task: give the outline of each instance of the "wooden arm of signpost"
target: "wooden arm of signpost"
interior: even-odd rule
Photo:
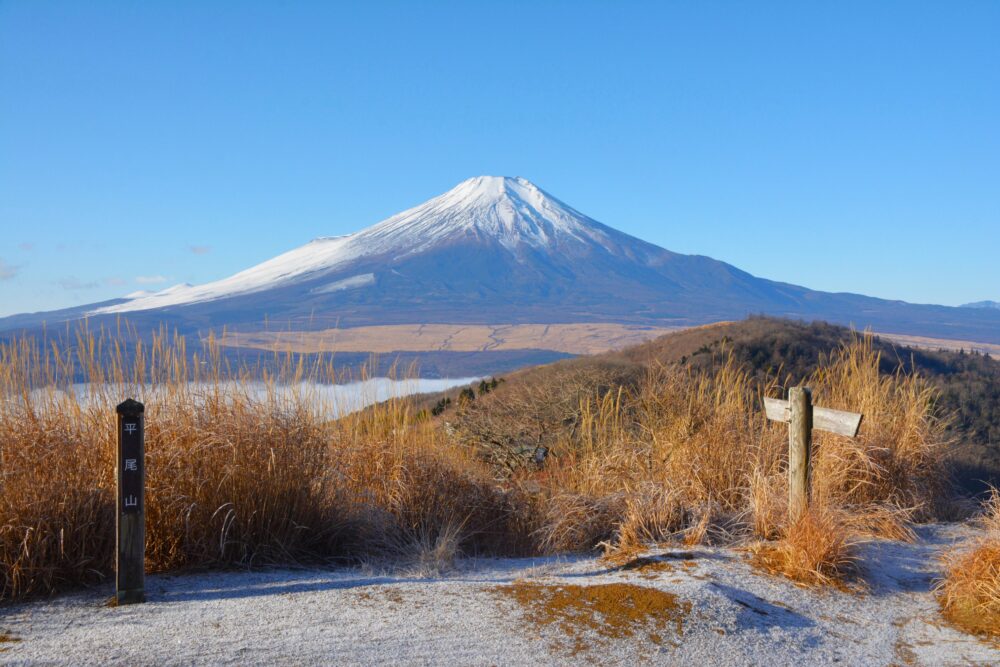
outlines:
[[[765,413],[768,419],[789,424],[789,519],[793,522],[808,508],[810,496],[811,468],[811,435],[813,428],[849,437],[856,437],[863,417],[861,414],[813,406],[811,390],[803,386],[789,389],[789,400],[764,398]]]

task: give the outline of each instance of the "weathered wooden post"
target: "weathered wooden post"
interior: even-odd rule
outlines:
[[[796,387],[789,390],[790,415],[789,420],[789,461],[788,465],[789,485],[789,518],[794,522],[809,505],[811,467],[810,463],[811,449],[811,438],[813,415],[811,390],[804,387]]]
[[[842,411],[813,406],[811,390],[805,387],[797,387],[789,389],[789,401],[764,397],[765,412],[768,419],[789,424],[789,519],[793,522],[809,507],[811,475],[811,433],[814,428],[854,438],[857,434],[862,420],[862,414]]]
[[[144,404],[132,399],[128,399],[117,406],[117,501],[116,524],[116,604],[140,603],[145,601],[144,584],[145,521],[144,492]]]

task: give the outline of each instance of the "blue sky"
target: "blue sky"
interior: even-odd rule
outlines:
[[[475,174],[522,175],[591,217],[674,251],[710,255],[761,276],[828,290],[947,304],[1000,297],[1000,2],[654,2],[355,3],[47,2],[0,0],[0,314],[49,309],[107,299],[138,289],[218,279],[317,237],[352,232],[432,197]]]

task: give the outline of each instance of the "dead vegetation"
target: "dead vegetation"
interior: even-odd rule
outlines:
[[[761,543],[754,546],[751,551],[753,563],[766,571],[784,576],[799,583],[812,586],[822,586],[827,585],[842,586],[847,579],[856,573],[855,537],[834,511],[814,508],[803,513],[798,520],[788,526],[778,541]]]
[[[777,377],[763,382],[728,355],[709,371],[676,364],[641,365],[632,361],[556,364],[533,383],[509,381],[432,419],[409,399],[394,399],[331,421],[321,414],[308,390],[291,396],[275,390],[279,382],[332,379],[333,368],[289,356],[278,374],[226,367],[213,340],[197,355],[188,354],[183,340],[161,336],[127,354],[115,334],[82,332],[68,348],[24,339],[0,346],[0,599],[20,598],[106,580],[112,570],[114,405],[128,395],[146,403],[148,570],[393,559],[428,573],[441,571],[460,554],[512,555],[590,550],[603,545],[608,555],[624,563],[655,543],[745,542],[783,538],[784,545],[803,544],[800,534],[819,531],[831,515],[846,538],[815,553],[781,552],[788,565],[775,570],[820,572],[819,582],[834,577],[856,535],[907,537],[909,521],[935,515],[941,491],[944,424],[933,411],[933,392],[918,376],[879,374],[879,357],[868,339],[858,340],[825,360],[810,380],[817,403],[866,414],[858,440],[818,433],[814,443],[814,495],[818,525],[785,526],[787,437],[784,426],[767,423],[760,408],[762,395],[781,393]]]
[[[972,633],[994,638],[1000,637],[1000,492],[993,488],[989,498],[984,504],[983,511],[978,521],[981,534],[969,543],[956,547],[944,557],[945,574],[936,587],[944,616],[957,626]]]
[[[785,525],[787,502],[787,428],[767,422],[759,408],[762,395],[781,393],[776,382],[758,383],[729,356],[710,374],[672,365],[656,365],[632,388],[606,391],[581,402],[577,413],[566,412],[544,469],[514,475],[521,480],[529,478],[539,486],[545,515],[537,534],[540,546],[548,551],[586,550],[603,543],[610,554],[628,560],[650,544],[668,542],[726,542],[787,537],[796,529]],[[943,490],[944,422],[933,413],[933,391],[916,376],[878,374],[879,358],[869,340],[861,339],[828,358],[809,382],[823,405],[864,412],[866,418],[857,440],[818,432],[814,441],[813,501],[818,510],[836,514],[840,530],[848,535],[910,538],[909,521],[935,515]],[[508,400],[511,385],[497,392],[496,401]]]
[[[275,380],[254,384],[252,376],[225,369],[210,342],[205,355],[190,361],[181,341],[161,337],[127,357],[109,334],[80,335],[72,349],[42,348],[33,340],[0,346],[0,600],[38,595],[106,580],[113,570],[114,530],[114,405],[130,395],[146,403],[147,493],[147,570],[153,572],[181,569],[309,563],[389,557],[404,559],[425,570],[445,567],[458,552],[518,553],[529,550],[528,527],[520,525],[516,494],[497,487],[466,450],[450,443],[431,423],[416,418],[408,401],[394,400],[331,422],[315,407],[320,398],[306,391],[290,397],[275,390]],[[333,377],[331,368],[285,367],[285,379],[293,384],[306,377]],[[89,384],[73,388],[81,370]]]

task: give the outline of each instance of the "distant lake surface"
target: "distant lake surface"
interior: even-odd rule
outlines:
[[[255,382],[188,383],[186,389],[196,396],[209,396],[217,391],[229,395],[245,395],[262,403],[295,405],[305,403],[319,416],[329,418],[337,417],[385,400],[416,394],[436,392],[480,381],[478,377],[428,379],[420,378],[400,380],[382,377],[341,384],[324,384],[308,382],[289,384]],[[75,384],[69,389],[85,405],[94,401],[108,402],[112,410],[114,401],[134,398],[144,403],[155,402],[158,394],[165,390],[155,385],[120,387],[108,385]],[[38,389],[32,392],[39,399],[46,395],[63,394],[62,390]]]

